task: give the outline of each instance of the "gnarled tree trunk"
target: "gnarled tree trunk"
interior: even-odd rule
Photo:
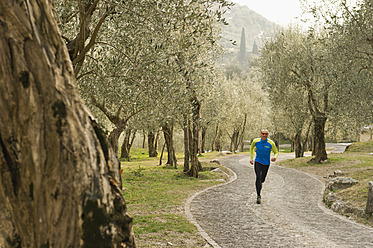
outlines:
[[[132,219],[127,213],[125,200],[122,196],[118,160],[105,136],[87,112],[78,95],[74,74],[68,52],[59,32],[53,16],[50,1],[37,0],[33,1],[0,1],[0,151],[0,238],[0,247],[55,247],[59,248],[72,247],[136,247],[132,230]]]
[[[320,116],[315,116],[313,117],[314,123],[314,138],[315,136],[314,143],[314,151],[313,151],[315,155],[314,162],[318,163],[320,162],[328,159],[327,156],[325,145],[325,126],[327,118],[327,117],[322,115]]]

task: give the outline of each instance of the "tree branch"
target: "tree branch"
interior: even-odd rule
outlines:
[[[84,58],[86,54],[93,46],[97,37],[99,30],[101,27],[105,19],[111,11],[111,9],[105,12],[105,13],[100,19],[98,23],[95,28],[89,43],[87,45],[79,54],[73,61],[73,65],[77,64],[79,62]]]

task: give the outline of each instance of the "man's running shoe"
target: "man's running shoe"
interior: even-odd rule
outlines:
[[[257,198],[257,204],[261,204],[261,197],[259,195]]]

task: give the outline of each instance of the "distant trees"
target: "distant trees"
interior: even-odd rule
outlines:
[[[252,49],[252,53],[255,54],[259,54],[259,50],[258,46],[255,41],[254,41]]]
[[[245,29],[243,26],[242,29],[241,34],[240,49],[238,53],[238,61],[242,64],[246,62],[247,62],[247,57],[246,46]]]

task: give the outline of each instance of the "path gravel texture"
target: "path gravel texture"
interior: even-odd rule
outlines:
[[[237,175],[235,180],[222,186],[209,189],[195,196],[190,204],[190,212],[200,229],[205,232],[212,241],[208,242],[214,247],[231,248],[258,247],[373,247],[373,228],[356,223],[336,214],[322,205],[322,193],[324,189],[324,185],[318,178],[293,169],[285,168],[272,164],[262,190],[262,204],[256,204],[255,177],[253,167],[249,162],[249,156],[230,156],[221,160],[221,164],[232,170]],[[280,155],[279,159],[285,159]]]

